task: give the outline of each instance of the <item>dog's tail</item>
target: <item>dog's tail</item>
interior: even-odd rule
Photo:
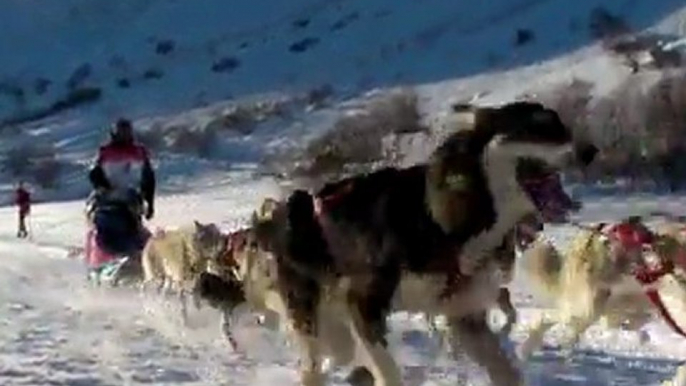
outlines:
[[[523,253],[522,260],[522,268],[535,290],[542,292],[547,296],[555,297],[559,294],[561,287],[561,276],[563,265],[562,256],[552,243],[544,239],[539,238]]]

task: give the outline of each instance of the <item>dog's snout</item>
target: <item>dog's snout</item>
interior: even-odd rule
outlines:
[[[574,151],[576,159],[585,167],[591,164],[595,158],[599,150],[596,146],[591,143],[587,142],[580,142],[575,144]]]

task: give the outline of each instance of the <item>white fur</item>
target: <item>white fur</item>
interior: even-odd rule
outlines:
[[[482,159],[490,191],[493,197],[495,209],[497,216],[496,223],[491,227],[465,243],[460,256],[460,269],[463,274],[471,275],[491,252],[501,244],[505,236],[523,216],[536,210],[534,205],[524,191],[516,179],[516,169],[518,157],[536,157],[542,159],[555,166],[559,165],[567,154],[571,152],[571,146],[550,146],[518,143],[514,144],[503,144],[501,137],[497,136],[489,144],[485,150]]]
[[[151,237],[146,244],[142,252],[141,261],[144,275],[143,288],[155,284],[159,290],[173,291],[177,293],[181,308],[181,315],[185,324],[187,320],[187,296],[191,291],[195,282],[202,271],[208,270],[209,263],[223,247],[223,239],[217,227],[213,224],[205,225],[195,222],[193,226],[172,230],[166,230],[159,232]],[[216,235],[213,245],[199,245],[193,241],[194,234],[204,227],[214,230]]]

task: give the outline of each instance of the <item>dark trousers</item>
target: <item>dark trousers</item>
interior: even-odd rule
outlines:
[[[22,238],[26,238],[28,235],[28,233],[26,225],[26,218],[29,214],[29,210],[20,209],[18,215],[18,228],[17,237]]]

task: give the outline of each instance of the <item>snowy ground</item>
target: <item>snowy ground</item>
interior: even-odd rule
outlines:
[[[85,286],[83,268],[79,262],[66,258],[66,247],[80,244],[83,228],[82,201],[36,205],[31,222],[33,241],[18,241],[14,238],[15,214],[11,208],[0,208],[0,384],[5,385],[208,385],[296,385],[295,356],[284,345],[284,337],[243,322],[237,332],[238,342],[248,348],[248,357],[235,355],[220,337],[217,313],[206,309],[191,313],[191,328],[182,327],[175,307],[151,295],[143,297],[129,290],[96,290]],[[570,362],[564,362],[555,347],[549,347],[525,367],[529,385],[553,386],[574,385],[653,386],[672,375],[676,365],[686,357],[686,343],[657,320],[648,327],[652,342],[642,345],[637,334],[591,328]],[[278,196],[278,188],[269,180],[244,180],[243,182],[210,187],[194,193],[161,197],[153,226],[175,226],[189,223],[192,219],[220,222],[226,229],[238,226],[265,195]],[[393,317],[391,344],[402,365],[409,385],[421,374],[429,378],[423,385],[454,385],[458,379],[469,379],[472,385],[487,385],[483,373],[470,363],[454,363],[437,350],[436,343],[421,331],[423,324],[401,315]],[[590,200],[580,219],[593,221],[659,209],[686,212],[686,197],[631,197],[621,200],[611,198]],[[531,300],[520,279],[515,285],[516,302],[523,322],[530,320],[543,306]],[[549,231],[561,243],[569,234],[569,229],[559,228]],[[333,377],[336,385],[342,384],[340,372]],[[513,338],[521,340],[521,330],[516,328]]]

